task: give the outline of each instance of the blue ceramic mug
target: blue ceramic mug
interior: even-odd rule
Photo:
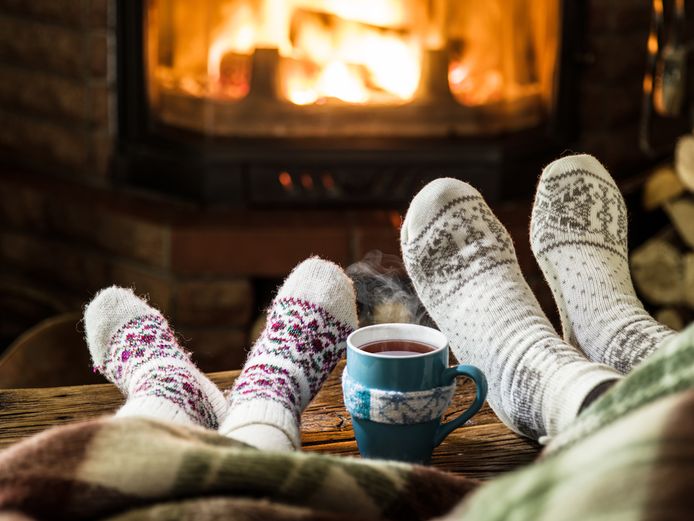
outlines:
[[[359,450],[363,457],[422,463],[430,461],[433,450],[455,429],[461,426],[481,409],[487,393],[486,379],[479,369],[470,365],[448,366],[448,340],[442,333],[432,328],[411,324],[380,324],[355,330],[347,339],[347,362],[343,380],[343,390],[346,408],[350,413]],[[455,387],[455,379],[458,375],[470,378],[476,383],[476,398],[469,408],[454,420],[441,425],[441,417],[451,401]],[[361,347],[378,342],[396,340],[410,341],[426,344],[431,351],[395,356],[391,354],[365,351]]]

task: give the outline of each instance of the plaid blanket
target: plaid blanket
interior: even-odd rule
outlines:
[[[659,352],[593,404],[560,436],[555,438],[537,462],[484,485],[421,466],[310,454],[262,452],[205,430],[180,427],[142,419],[102,419],[53,429],[13,446],[0,454],[0,520],[61,519],[166,520],[170,519],[299,520],[380,519],[508,520],[691,519],[694,503],[691,481],[694,476],[694,325],[661,348]]]

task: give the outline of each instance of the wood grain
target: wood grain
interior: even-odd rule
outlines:
[[[18,389],[0,390],[0,448],[4,448],[23,439],[51,427],[88,419],[113,412],[123,401],[120,392],[111,384],[33,389]],[[473,478],[486,479],[511,470],[532,461],[539,453],[539,445],[514,433],[501,423],[487,404],[466,426],[453,432],[434,453],[432,465],[443,470]],[[302,442],[306,451],[338,455],[359,456],[349,416],[342,402],[340,376],[345,363],[341,363],[330,376],[320,392],[302,416]],[[464,410],[474,397],[474,385],[461,382],[445,418],[449,420]],[[230,388],[239,371],[212,373],[209,378],[223,389]]]

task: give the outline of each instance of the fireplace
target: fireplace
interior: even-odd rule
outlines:
[[[557,118],[560,0],[467,2],[448,0],[207,0],[194,4],[181,0],[151,0],[118,3],[119,138],[117,169],[123,182],[204,201],[248,207],[354,205],[402,206],[425,181],[448,174],[474,183],[492,200],[532,182],[510,166],[536,161],[548,144],[542,131]]]
[[[395,5],[405,9],[377,19],[336,9],[336,5],[363,6],[362,1],[281,2],[290,12],[268,3],[185,2],[94,0],[0,1],[0,115],[0,285],[6,297],[0,303],[0,345],[50,314],[79,309],[98,289],[114,283],[136,288],[167,314],[207,370],[241,365],[253,322],[277,284],[300,260],[316,254],[347,267],[374,249],[397,255],[399,218],[412,193],[433,176],[457,176],[480,188],[512,235],[524,274],[548,313],[556,307],[528,248],[527,225],[533,188],[542,165],[567,150],[594,154],[611,170],[630,201],[631,229],[645,238],[661,225],[655,214],[640,211],[640,181],[655,161],[639,148],[645,70],[649,68],[651,5],[631,0],[556,0],[556,4],[515,0],[478,2],[472,15],[464,9],[473,2],[428,0],[385,3],[370,1],[368,6]],[[342,56],[342,40],[326,36],[355,32],[382,41],[396,39],[414,80],[393,86],[373,71],[373,60],[387,67],[398,60]],[[520,62],[508,51],[510,12],[528,5],[526,26],[512,27],[523,51]],[[270,31],[276,40],[260,39],[264,8],[280,12],[285,33]],[[330,43],[316,56],[302,47],[308,38]],[[653,125],[654,145],[674,144],[661,127]],[[521,64],[527,76],[508,83],[506,72]],[[196,51],[192,62],[177,54],[175,32],[181,46]],[[676,127],[682,119],[662,118],[654,111],[653,122]],[[469,39],[494,50],[483,61]],[[694,35],[694,10],[687,11],[687,41]],[[689,75],[686,90],[691,108],[694,75]],[[505,46],[483,40],[494,33]],[[542,13],[557,26],[538,24]],[[226,32],[227,22],[245,32]]]
[[[156,0],[148,3],[145,14],[147,96],[155,118],[163,123],[213,137],[438,137],[448,135],[484,135],[534,126],[541,121],[551,92],[557,28],[556,0],[528,2],[429,2],[421,0],[207,0],[194,5],[182,0]]]

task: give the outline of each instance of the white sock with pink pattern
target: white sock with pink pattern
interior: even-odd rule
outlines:
[[[160,313],[134,294],[131,290],[113,286],[98,293],[85,309],[84,316],[86,338],[95,368],[122,391],[126,397],[126,403],[117,411],[116,416],[139,416],[172,422],[183,425],[193,425],[216,429],[227,408],[226,401],[222,393],[191,361],[190,354],[180,347],[167,322]]]
[[[347,335],[357,326],[356,302],[351,280],[337,265],[317,258],[311,258],[298,265],[282,285],[269,311],[266,327],[251,351],[241,374],[236,380],[229,399],[229,411],[220,428],[222,434],[266,450],[290,450],[300,448],[300,416],[342,356]]]

